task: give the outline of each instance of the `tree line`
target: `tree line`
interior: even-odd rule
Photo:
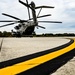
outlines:
[[[35,35],[37,37],[64,37],[65,36],[66,37],[71,36],[75,36],[75,34],[73,33],[59,33],[55,34],[51,33],[45,33],[47,34]]]
[[[31,36],[36,37],[62,37],[67,36],[65,37],[70,36],[75,36],[75,34],[73,33],[60,33],[56,34],[50,33],[40,34],[36,34],[36,33]],[[2,33],[0,30],[0,37],[17,37],[13,35],[12,32],[3,31]],[[22,36],[25,37],[29,37],[27,36]]]
[[[13,37],[12,33],[10,32],[5,31],[1,32],[0,30],[0,37]]]

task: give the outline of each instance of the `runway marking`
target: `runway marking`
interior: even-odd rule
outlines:
[[[15,65],[10,66],[0,69],[0,75],[13,75],[18,74],[24,71],[26,71],[41,64],[42,64],[55,58],[68,52],[74,49],[75,47],[75,40],[74,38],[74,43],[73,43],[69,46],[67,47],[56,51],[48,54],[46,54],[42,56],[31,59],[17,64],[13,64]]]

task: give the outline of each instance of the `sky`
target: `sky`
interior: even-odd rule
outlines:
[[[47,17],[38,19],[38,21],[42,20],[43,21],[59,21],[63,22],[61,24],[59,23],[40,23],[38,24],[47,28],[45,29],[40,29],[42,28],[37,29],[36,27],[35,31],[37,34],[41,33],[39,34],[46,33],[75,33],[75,0],[28,0],[30,4],[31,1],[34,1],[37,7],[38,6],[45,5],[49,6],[53,6],[56,8],[50,9],[43,9],[40,14],[40,16],[42,15],[51,14],[52,16]],[[0,20],[15,20],[6,16],[2,15],[2,13],[6,13],[17,17],[21,19],[27,20],[28,19],[28,15],[27,8],[18,2],[18,0],[0,0]],[[8,26],[6,27],[0,28],[0,31],[12,31],[10,30],[14,29],[15,26],[19,24],[16,24],[12,26]],[[38,14],[39,10],[38,8],[36,11],[36,14]],[[8,23],[0,23],[0,25],[3,25]],[[27,1],[25,0],[21,0],[25,2]]]

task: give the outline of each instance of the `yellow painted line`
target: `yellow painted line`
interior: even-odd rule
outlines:
[[[22,72],[30,69],[34,67],[44,63],[57,57],[61,55],[70,51],[75,48],[75,40],[74,38],[74,43],[67,47],[63,49],[50,53],[39,57],[28,60],[27,61],[16,64],[15,65],[6,67],[7,68],[0,69],[0,75],[14,75]]]

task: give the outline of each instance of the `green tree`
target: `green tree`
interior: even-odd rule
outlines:
[[[2,32],[0,30],[0,37],[2,37]]]

